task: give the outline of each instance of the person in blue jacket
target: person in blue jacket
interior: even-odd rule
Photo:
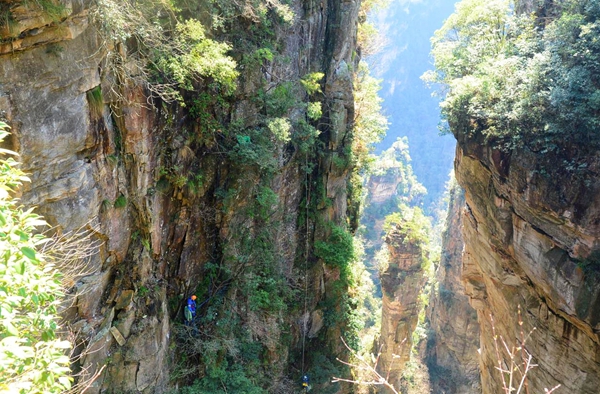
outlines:
[[[193,295],[187,299],[186,304],[184,308],[184,321],[185,325],[190,325],[196,315],[196,295]]]
[[[303,375],[302,380],[302,386],[305,392],[309,392],[311,388],[310,384],[309,383],[309,379],[308,375]]]

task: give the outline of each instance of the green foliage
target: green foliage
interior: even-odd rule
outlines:
[[[514,8],[509,1],[465,0],[457,4],[456,11],[432,39],[436,71],[425,76],[431,81],[443,83],[448,86],[447,94],[441,105],[443,113],[455,134],[468,136],[478,132],[501,148],[508,150],[521,146],[527,146],[542,153],[555,150],[568,143],[585,144],[593,148],[600,142],[596,131],[600,123],[596,114],[600,110],[599,75],[600,46],[596,38],[600,32],[600,11],[594,3],[576,0],[565,1],[555,19],[547,20],[545,26],[539,26],[535,17],[514,14]]]
[[[389,149],[382,152],[376,159],[371,166],[371,176],[383,177],[384,179],[397,178],[400,180],[397,186],[395,197],[391,203],[393,205],[392,210],[396,210],[399,204],[405,204],[413,206],[419,205],[423,201],[423,197],[427,194],[427,190],[418,180],[411,167],[411,160],[407,138],[403,137],[394,142]],[[389,209],[383,216],[392,212]]]
[[[367,183],[369,185],[383,183],[396,184],[396,189],[387,201],[374,201],[372,196],[367,196],[364,210],[361,220],[361,232],[364,236],[367,246],[367,262],[374,261],[374,257],[382,243],[384,234],[381,227],[376,224],[387,216],[397,211],[401,205],[416,206],[421,205],[427,192],[423,186],[418,181],[412,169],[407,137],[405,137],[400,138],[378,156],[370,167]],[[372,263],[371,267],[375,268]]]
[[[198,21],[192,18],[182,9],[175,8],[171,1],[143,1],[133,2],[110,0],[98,0],[89,13],[92,18],[108,51],[108,60],[107,67],[117,76],[117,80],[123,82],[129,79],[145,82],[150,90],[167,102],[177,99],[185,105],[182,91],[193,91],[199,86],[211,90],[215,95],[229,96],[236,90],[238,76],[237,63],[227,54],[231,49],[231,45],[207,37],[204,26]],[[112,50],[112,46],[136,47],[127,57],[128,67],[121,67],[124,60],[120,52]]]
[[[58,305],[62,296],[60,275],[38,250],[48,240],[40,235],[34,235],[37,227],[47,225],[44,221],[30,210],[23,210],[9,194],[18,189],[21,183],[28,180],[17,167],[17,163],[11,158],[6,159],[2,158],[0,162],[0,391],[19,393],[59,393],[71,389],[71,379],[69,375],[69,358],[64,351],[71,347],[70,343],[57,338],[59,316],[57,310]],[[7,135],[7,125],[0,121],[0,143]],[[0,148],[0,154],[5,155],[15,153]]]
[[[270,48],[263,47],[255,50],[249,54],[245,54],[242,61],[242,65],[248,67],[255,67],[263,65],[266,62],[273,62],[275,55]]]
[[[65,6],[59,1],[55,0],[24,0],[24,5],[28,7],[34,6],[41,10],[42,12],[55,22],[67,16],[66,12],[67,10]]]
[[[115,201],[114,203],[114,207],[117,208],[122,208],[126,206],[127,204],[127,199],[124,195],[120,195]]]
[[[257,192],[256,197],[256,211],[258,217],[265,220],[273,213],[279,201],[278,195],[268,186],[260,186]],[[251,215],[254,216],[252,211]]]
[[[287,115],[290,109],[298,105],[297,93],[295,92],[294,85],[290,82],[284,82],[279,84],[274,88],[268,92],[262,90],[258,92],[258,97],[263,103],[267,117],[283,117]]]
[[[302,77],[300,81],[306,92],[310,95],[317,93],[322,93],[320,82],[324,78],[324,73],[320,72],[313,72],[306,75]]]
[[[59,0],[22,0],[18,3],[12,3],[4,2],[0,3],[0,27],[4,27],[8,29],[3,34],[3,40],[15,39],[17,34],[22,32],[17,28],[18,21],[22,19],[23,12],[28,12],[37,14],[39,18],[44,18],[44,23],[59,22],[64,18],[68,16],[67,9]],[[46,53],[58,54],[57,49],[61,46],[55,45]]]
[[[200,127],[201,132],[208,136],[212,136],[222,128],[221,122],[216,117],[214,113],[216,108],[225,108],[227,104],[226,104],[221,96],[213,94],[209,92],[199,92],[190,100],[189,107],[189,113],[197,122]]]
[[[377,94],[381,88],[380,82],[371,76],[369,71],[368,66],[365,62],[360,62],[354,80],[354,95],[355,111],[353,133],[352,149],[355,159],[357,168],[366,168],[373,159],[369,156],[374,144],[380,140],[385,134],[388,128],[388,123],[387,119],[382,112],[382,98]]]
[[[234,364],[230,366],[225,360],[219,363],[209,365],[205,378],[198,380],[191,386],[181,388],[178,392],[180,394],[222,394],[230,392],[250,394],[264,394],[266,391],[257,386],[252,380],[252,376],[248,376],[246,372],[241,365]]]
[[[10,33],[12,29],[12,28],[15,24],[15,20],[13,15],[11,11],[11,5],[7,3],[0,3],[0,26],[4,27],[8,27]]]
[[[376,47],[376,42],[379,38],[379,34],[374,24],[367,22],[358,24],[357,37],[357,41],[360,48],[364,51],[361,53],[371,55],[377,52],[375,49],[370,49]]]
[[[86,96],[92,119],[97,119],[101,118],[104,110],[104,104],[103,97],[101,89],[101,86],[98,86],[86,92]]]
[[[410,207],[405,205],[401,205],[398,212],[386,216],[384,224],[384,231],[388,234],[399,234],[402,238],[404,244],[409,244],[418,247],[421,252],[421,256],[422,268],[429,277],[433,274],[432,259],[432,251],[435,247],[431,242],[431,235],[432,231],[431,218],[425,216],[419,207]]]
[[[309,119],[314,121],[320,119],[322,116],[322,103],[320,102],[309,102],[307,106],[307,115]]]
[[[230,152],[230,157],[237,163],[243,166],[255,167],[262,173],[270,174],[274,172],[277,166],[275,155],[275,147],[268,135],[263,129],[248,129],[236,135],[236,143]]]
[[[259,0],[251,0],[241,3],[236,1],[210,0],[203,2],[194,3],[187,0],[173,0],[173,3],[181,9],[185,9],[192,14],[207,14],[211,20],[211,27],[216,30],[229,30],[241,19],[252,20],[258,29],[269,31],[272,29],[274,22],[286,25],[291,23],[295,16],[291,8],[287,5],[285,1],[273,0],[266,2]]]
[[[293,131],[293,137],[292,139],[300,153],[306,153],[310,150],[314,148],[317,143],[320,132],[318,129],[303,120],[299,120],[295,127]]]
[[[202,189],[204,185],[204,178],[203,174],[199,173],[191,175],[187,179],[187,185],[190,191],[193,195],[197,195]]]
[[[319,393],[324,394],[334,394],[339,392],[340,387],[336,384],[326,384],[332,381],[331,380],[333,376],[349,376],[349,368],[335,360],[333,360],[320,350],[315,350],[312,355],[312,363],[313,367],[308,372],[311,378],[311,383],[314,385],[325,385],[325,388],[319,390]]]
[[[149,292],[149,289],[145,286],[140,286],[139,290],[138,288],[138,294],[137,292],[138,297],[143,298],[147,296]]]
[[[274,118],[269,120],[267,126],[268,128],[278,141],[286,143],[290,141],[290,136],[291,124],[289,120],[285,118]]]
[[[159,69],[164,70],[183,88],[187,90],[194,90],[193,83],[201,79],[209,78],[215,83],[221,94],[227,95],[232,94],[236,87],[236,80],[239,74],[236,69],[237,63],[226,54],[231,50],[231,45],[215,41],[206,37],[204,28],[199,21],[191,19],[182,23],[178,23],[176,29],[176,37],[173,51],[160,58],[157,63]]]
[[[347,266],[355,258],[352,235],[343,227],[332,225],[331,233],[326,242],[322,241],[315,241],[315,255],[324,260],[325,263],[331,266],[341,268]]]
[[[387,233],[396,232],[402,235],[404,242],[416,245],[425,245],[429,243],[429,234],[431,230],[431,225],[430,218],[424,215],[421,209],[417,207],[400,206],[399,211],[387,216],[384,225],[384,229]]]

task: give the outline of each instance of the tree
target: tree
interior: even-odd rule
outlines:
[[[40,249],[49,240],[44,236],[36,233],[36,228],[47,226],[40,216],[18,205],[18,200],[11,196],[27,178],[18,168],[18,164],[12,157],[0,158],[0,392],[37,393],[59,393],[71,388],[71,379],[69,375],[69,357],[65,353],[71,344],[58,338],[58,305],[62,296],[61,285],[61,276],[51,263],[46,260]],[[0,143],[8,135],[6,123],[0,122]],[[0,148],[0,155],[13,157],[16,153]]]
[[[537,152],[559,151],[571,144],[582,144],[595,150],[600,142],[596,132],[600,124],[597,115],[600,110],[600,69],[598,65],[600,49],[597,38],[600,31],[600,8],[596,3],[579,0],[564,1],[552,16],[543,19],[543,25],[536,15],[517,14],[512,2],[504,0],[485,1],[481,0],[464,0],[456,5],[456,11],[435,34],[432,43],[436,71],[427,73],[424,78],[431,82],[443,84],[446,88],[445,97],[441,104],[443,114],[456,137],[480,134],[497,147],[509,150],[524,145]]]

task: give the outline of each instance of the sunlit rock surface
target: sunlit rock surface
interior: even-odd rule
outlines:
[[[597,251],[600,244],[600,184],[598,180],[600,161],[598,153],[585,157],[586,169],[577,171],[569,170],[560,164],[564,158],[538,154],[525,149],[516,150],[509,155],[485,146],[479,142],[460,139],[455,166],[457,179],[465,191],[467,206],[463,217],[465,249],[463,276],[471,304],[477,311],[481,329],[481,355],[482,387],[484,393],[497,393],[502,391],[491,318],[499,336],[498,345],[504,340],[510,348],[521,344],[528,333],[535,329],[525,342],[524,348],[532,355],[536,367],[527,374],[528,391],[532,393],[540,393],[559,384],[563,386],[556,392],[573,393],[597,393],[600,386],[600,365],[598,361],[600,320],[599,281]],[[523,325],[519,325],[518,309],[520,305]]]
[[[451,189],[446,228],[443,237],[441,260],[436,273],[436,283],[426,312],[430,327],[425,356],[431,379],[433,393],[447,393],[476,394],[481,392],[479,372],[479,326],[476,313],[469,303],[469,299],[465,294],[462,278],[463,262],[462,211],[465,205],[464,194],[458,186]]]
[[[419,313],[422,306],[419,299],[425,280],[423,265],[423,244],[411,242],[397,230],[392,230],[387,236],[386,241],[390,255],[389,265],[381,274],[381,285],[383,293],[381,331],[378,344],[381,354],[378,367],[382,376],[389,376],[389,383],[399,388],[403,369],[410,356],[413,341],[412,334],[417,325]]]
[[[82,228],[90,232],[97,249],[86,269],[86,276],[73,285],[72,293],[73,305],[63,312],[79,344],[75,353],[81,355],[73,367],[86,378],[102,370],[86,392],[166,392],[169,388],[173,357],[173,324],[182,318],[177,308],[201,281],[204,265],[213,259],[217,249],[228,242],[233,232],[250,226],[240,212],[248,200],[255,197],[256,174],[232,174],[233,165],[220,155],[192,152],[180,134],[185,118],[179,113],[158,116],[144,88],[126,81],[114,96],[114,76],[104,68],[106,51],[119,49],[107,47],[87,18],[93,1],[63,1],[63,15],[54,19],[16,0],[1,2],[15,17],[15,22],[0,31],[0,115],[9,122],[13,134],[6,144],[20,153],[24,169],[33,181],[24,188],[22,202],[36,206],[58,233]],[[283,54],[264,69],[270,87],[283,80],[297,80],[309,72],[324,71],[324,114],[329,126],[322,138],[325,149],[317,164],[324,189],[323,194],[332,204],[321,207],[319,214],[328,221],[346,222],[348,169],[337,167],[334,160],[345,148],[354,116],[351,69],[356,62],[355,39],[359,3],[354,1],[334,2],[292,1],[290,7],[297,14],[291,27],[276,32]],[[304,278],[293,265],[304,249],[304,238],[319,239],[327,235],[313,223],[307,233],[299,234],[301,201],[305,196],[306,176],[297,165],[290,165],[290,154],[281,147],[276,154],[279,167],[270,187],[278,197],[275,221],[281,224],[274,235],[281,271],[295,287],[302,288]],[[299,352],[301,340],[300,311],[284,318],[288,333],[268,329],[283,323],[247,313],[250,335],[266,344],[265,364],[270,366],[274,383],[299,366],[289,367],[288,352]],[[322,312],[314,312],[318,303],[326,298],[335,275],[328,276],[322,266],[315,263],[306,275],[311,296],[307,306],[311,315],[309,340],[319,335],[330,343],[333,351],[342,350],[339,327],[323,327]],[[203,182],[194,196],[180,187],[164,186],[160,169],[168,164],[188,169],[192,162],[203,170]],[[257,112],[244,94],[254,93],[253,76],[240,86],[241,98],[232,112],[237,119],[251,118]],[[236,189],[239,193],[227,209],[216,202],[215,191]],[[276,347],[284,334],[291,338],[289,350]],[[102,103],[91,102],[92,90],[103,91]]]

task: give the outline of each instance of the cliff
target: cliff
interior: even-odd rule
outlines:
[[[475,142],[462,139],[459,143],[456,161],[457,180],[464,187],[467,204],[463,220],[465,243],[464,277],[467,291],[481,326],[481,364],[483,393],[498,392],[502,386],[497,367],[493,328],[509,346],[520,346],[523,337],[535,328],[524,345],[538,366],[528,372],[527,381],[530,392],[541,392],[558,384],[564,392],[592,393],[598,390],[599,367],[596,357],[599,347],[597,310],[599,290],[594,255],[598,242],[597,184],[569,176],[559,167],[550,165],[558,159],[521,149],[508,155]],[[597,175],[598,157],[594,155],[586,157],[591,177]],[[521,328],[517,310],[519,306],[523,311]],[[542,168],[548,171],[547,176],[540,173]]]
[[[461,189],[456,184],[450,191],[450,198],[445,228],[442,239],[442,255],[436,273],[436,286],[433,290],[426,310],[430,332],[424,357],[429,370],[433,393],[481,393],[479,370],[479,326],[475,310],[471,307],[462,282],[464,240],[462,236],[462,212],[465,207],[465,198]]]
[[[33,180],[21,197],[24,204],[37,207],[58,234],[86,230],[99,245],[70,291],[73,304],[64,311],[65,320],[77,343],[75,369],[82,382],[99,371],[88,392],[160,392],[202,377],[205,386],[229,373],[239,380],[229,381],[234,392],[255,385],[278,393],[290,390],[300,372],[320,367],[317,361],[302,354],[304,333],[310,328],[306,348],[326,348],[333,355],[344,355],[338,339],[346,323],[344,319],[324,325],[320,316],[348,307],[335,301],[348,285],[340,282],[340,271],[312,253],[314,242],[331,240],[332,226],[345,226],[348,205],[346,185],[352,167],[346,155],[352,139],[350,124],[353,120],[352,71],[356,64],[355,43],[358,3],[353,1],[292,1],[289,7],[296,17],[285,23],[270,9],[247,8],[228,22],[238,30],[227,30],[212,20],[210,37],[233,40],[231,51],[241,70],[235,95],[218,102],[210,76],[194,82],[194,93],[184,92],[183,103],[165,101],[148,82],[144,63],[140,67],[135,40],[111,41],[98,23],[98,6],[120,2],[64,1],[58,2],[3,1],[0,7],[8,16],[0,34],[0,110],[14,133],[7,144],[20,153],[23,167]],[[309,97],[322,103],[323,114],[313,121],[305,117],[309,94],[301,90],[300,78],[315,72],[324,72],[318,91]],[[180,324],[183,300],[195,292],[200,300],[198,331],[194,333]],[[261,14],[273,19],[265,45],[271,48],[255,61],[245,51],[259,35],[253,28],[267,26]],[[265,131],[271,115],[292,118],[292,142]],[[298,99],[285,108],[283,100]],[[116,12],[111,21],[121,22]]]
[[[427,191],[417,180],[412,170],[408,141],[404,139],[398,139],[390,148],[380,154],[372,166],[372,172],[368,178],[366,186],[368,192],[363,213],[361,219],[361,223],[364,227],[364,235],[366,242],[367,261],[372,260],[374,255],[382,247],[384,231],[383,230],[384,220],[386,216],[398,210],[400,203],[418,207]]]
[[[413,344],[413,334],[419,320],[419,315],[423,306],[420,297],[426,280],[425,273],[425,266],[427,262],[427,244],[421,239],[416,237],[407,222],[411,219],[402,221],[388,231],[386,238],[386,243],[390,254],[388,266],[380,272],[381,286],[383,295],[382,300],[382,311],[381,330],[377,345],[381,353],[378,366],[382,376],[386,376],[389,383],[396,387],[400,387],[402,375],[405,365],[409,359]]]
[[[510,391],[508,379],[520,382],[527,369],[522,392],[545,392],[561,385],[555,392],[590,393],[598,391],[598,282],[598,165],[597,110],[594,103],[599,91],[596,38],[600,30],[600,10],[584,1],[546,1],[488,2],[476,0],[457,4],[456,11],[432,39],[436,68],[432,80],[447,85],[447,94],[441,104],[442,112],[458,142],[455,164],[456,178],[465,191],[463,276],[466,291],[477,313],[480,326],[480,362],[483,393]],[[530,356],[535,367],[526,368]]]

